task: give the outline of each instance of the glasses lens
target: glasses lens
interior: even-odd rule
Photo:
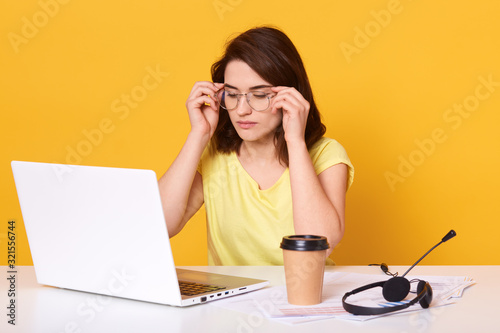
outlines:
[[[270,100],[267,94],[263,92],[256,92],[248,94],[248,97],[249,103],[252,108],[257,111],[262,111],[266,110],[269,106]]]
[[[238,104],[238,94],[234,92],[223,90],[218,93],[218,99],[221,106],[222,107],[227,110],[231,110],[236,108]]]
[[[224,90],[218,90],[216,94],[216,98],[219,103],[219,104],[222,108],[226,109],[225,102],[224,94]]]
[[[238,107],[239,100],[244,94],[240,94],[234,91],[226,90],[222,90],[217,93],[217,99],[221,107],[227,110],[232,110]],[[267,93],[261,92],[255,92],[246,94],[246,98],[251,108],[256,111],[263,111],[269,108],[270,102],[270,98]]]

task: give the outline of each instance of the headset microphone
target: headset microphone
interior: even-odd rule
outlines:
[[[443,243],[456,236],[456,232],[454,230],[450,230],[442,239],[440,242],[433,247],[427,252],[416,262],[400,277],[403,277],[415,266],[424,258],[433,250],[438,246]]]
[[[450,230],[450,232],[448,232],[448,234],[443,237],[441,242],[445,242],[450,239],[454,237],[455,235],[456,237],[456,232],[454,230]]]
[[[406,303],[390,307],[382,307],[380,308],[360,306],[351,304],[346,301],[348,297],[357,293],[376,287],[382,287],[382,294],[385,300],[392,302],[400,302],[407,296],[410,291],[410,283],[404,276],[434,249],[441,244],[456,236],[456,232],[452,230],[446,234],[439,243],[434,246],[419,259],[401,276],[396,276],[385,281],[377,282],[355,289],[352,291],[345,294],[342,299],[342,303],[345,310],[356,315],[377,315],[404,309],[418,302],[424,308],[428,308],[432,300],[433,295],[431,285],[427,282],[422,280],[418,280],[417,291],[417,296],[412,300]]]

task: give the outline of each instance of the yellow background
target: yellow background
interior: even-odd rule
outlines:
[[[346,235],[331,257],[338,263],[362,265],[384,261],[391,265],[409,265],[453,228],[459,235],[424,260],[422,264],[500,264],[500,209],[498,190],[500,186],[500,113],[500,2],[494,0],[462,1],[403,0],[351,1],[278,1],[236,0],[170,1],[25,0],[21,1],[2,1],[0,5],[0,146],[0,265],[7,262],[6,246],[8,221],[14,219],[17,224],[17,265],[32,264],[10,165],[10,160],[19,160],[152,169],[161,177],[180,149],[190,128],[184,104],[195,80],[210,80],[209,66],[220,56],[227,38],[254,26],[271,24],[282,28],[297,46],[304,60],[329,135],[343,144],[356,168],[355,181],[347,196]],[[179,235],[172,239],[174,255],[178,265],[203,265],[207,262],[205,218],[203,208]],[[152,80],[151,71],[157,71],[156,81]],[[58,239],[49,240],[57,247]]]

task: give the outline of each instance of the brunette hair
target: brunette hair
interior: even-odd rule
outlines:
[[[310,103],[310,107],[305,132],[305,141],[308,149],[325,134],[326,128],[320,118],[320,114],[314,101],[312,90],[301,58],[293,43],[282,31],[272,27],[257,27],[249,30],[241,34],[229,42],[221,59],[214,63],[211,68],[212,82],[223,83],[226,66],[230,61],[237,60],[243,61],[265,80],[274,86],[283,86],[294,87]],[[219,120],[212,139],[212,147],[219,153],[239,152],[242,140],[238,135],[230,120],[228,112],[219,107]],[[288,151],[282,125],[280,125],[275,132],[275,142],[278,159],[288,166]]]

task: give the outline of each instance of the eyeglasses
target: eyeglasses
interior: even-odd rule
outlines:
[[[237,93],[226,88],[222,88],[221,90],[217,91],[216,96],[220,106],[224,109],[230,111],[235,109],[238,107],[241,96],[246,96],[247,102],[252,109],[256,111],[264,111],[269,108],[270,104],[270,100],[276,95],[273,93],[268,93],[257,91],[245,93]]]

